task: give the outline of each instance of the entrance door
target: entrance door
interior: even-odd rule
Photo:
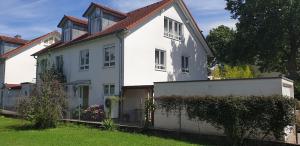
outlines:
[[[82,108],[84,109],[88,108],[89,104],[89,86],[81,86],[80,89],[80,97],[82,100]]]

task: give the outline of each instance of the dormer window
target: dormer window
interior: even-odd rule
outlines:
[[[71,40],[71,28],[67,28],[63,29],[63,40],[66,42]]]
[[[100,28],[101,24],[101,11],[98,9],[97,8],[91,16],[90,15],[89,22],[89,31],[92,35],[93,34],[97,32],[101,31],[101,26]]]
[[[77,38],[85,33],[86,33],[87,25],[87,21],[83,19],[79,19],[71,16],[64,16],[58,25],[59,28],[62,28],[62,38],[63,42],[67,42]]]
[[[90,34],[94,34],[98,32],[100,32],[106,29],[114,24],[119,21],[127,17],[124,13],[113,10],[112,9],[105,6],[100,5],[92,2],[88,9],[84,12],[83,17],[88,18],[88,29]]]

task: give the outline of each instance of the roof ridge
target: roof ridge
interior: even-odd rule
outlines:
[[[79,18],[75,16],[67,15],[63,15],[66,16],[68,18],[79,19],[80,20],[87,21],[87,19],[85,18]]]
[[[29,41],[31,40],[27,40],[23,39],[10,36],[6,35],[0,35],[0,40],[2,40],[13,43],[20,44],[24,44],[28,42]]]
[[[141,10],[152,6],[155,5],[162,3],[163,1],[167,1],[166,0],[163,0],[156,2],[149,5],[143,6],[145,7],[138,8],[127,13],[127,15],[135,12]]]

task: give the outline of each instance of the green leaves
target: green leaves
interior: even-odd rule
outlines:
[[[234,39],[235,35],[236,32],[232,29],[223,25],[211,30],[206,38],[206,39],[208,43],[209,47],[215,50],[215,54],[219,62],[227,62],[231,59],[229,57],[231,53],[232,43]]]
[[[167,112],[176,112],[179,108],[186,109],[189,118],[207,122],[219,129],[223,129],[232,145],[243,145],[246,138],[254,137],[258,135],[262,135],[262,139],[266,137],[274,137],[280,141],[284,135],[284,128],[288,126],[293,126],[295,121],[294,111],[295,101],[286,97],[279,96],[261,97],[254,96],[248,97],[233,97],[235,96],[225,97],[177,97],[173,96],[171,97],[159,97],[157,100],[158,109],[159,108]]]
[[[231,56],[231,60],[225,63],[242,64],[251,64],[259,66],[262,71],[277,71],[287,75],[294,80],[299,80],[300,58],[299,52],[300,44],[300,0],[227,0],[227,5],[226,9],[230,11],[233,18],[238,20],[236,34],[232,46],[232,50],[227,52]]]
[[[213,79],[229,79],[246,78],[253,78],[257,75],[254,73],[254,69],[250,66],[248,65],[240,66],[231,66],[227,65],[221,66],[223,65],[217,65],[213,71],[212,72]]]

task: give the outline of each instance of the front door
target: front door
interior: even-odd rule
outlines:
[[[89,86],[81,86],[80,89],[80,97],[82,100],[82,105],[81,105],[83,109],[84,109],[88,108],[89,104]]]

